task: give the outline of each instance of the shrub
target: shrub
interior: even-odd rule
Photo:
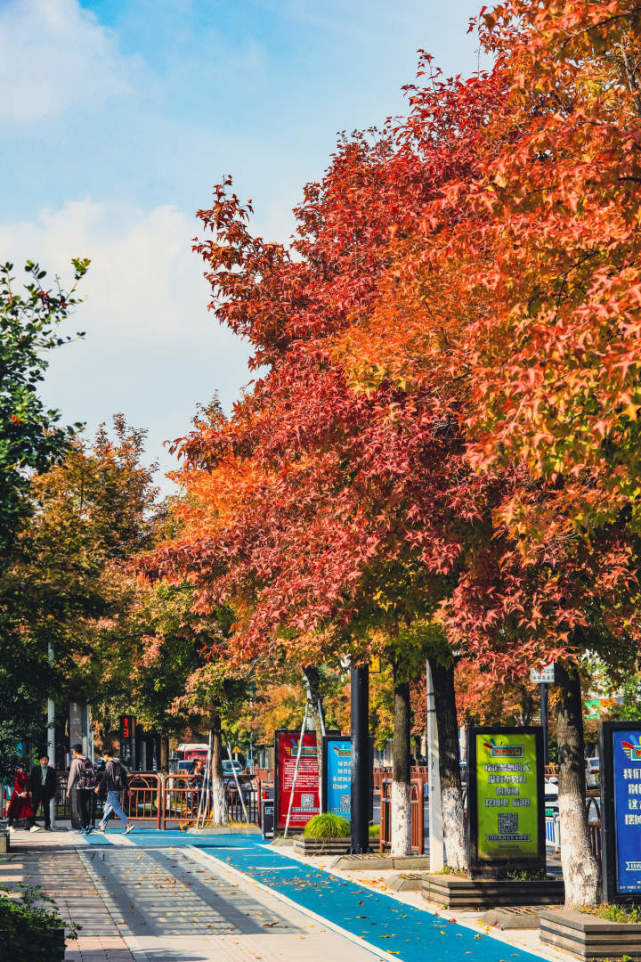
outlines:
[[[327,838],[348,837],[351,831],[349,822],[342,817],[329,813],[324,813],[314,816],[306,825],[303,832],[304,836],[310,838]]]
[[[582,908],[583,912],[590,914],[609,921],[620,923],[629,923],[636,924],[641,923],[641,907],[619,905],[607,903],[604,903],[595,907],[586,906]]]
[[[15,958],[28,958],[36,962],[52,962],[56,959],[62,959],[65,951],[64,937],[57,946],[53,940],[55,932],[66,929],[70,938],[76,939],[79,926],[61,918],[53,899],[44,893],[40,886],[21,885],[17,887],[21,894],[19,898],[9,897],[7,888],[0,888],[0,931],[3,947],[12,952]]]

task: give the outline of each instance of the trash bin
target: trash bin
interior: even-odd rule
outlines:
[[[265,786],[261,788],[261,828],[263,839],[272,839],[274,836],[274,786]]]

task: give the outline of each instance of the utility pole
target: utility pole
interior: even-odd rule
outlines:
[[[430,872],[438,872],[444,868],[443,842],[443,827],[439,759],[439,747],[435,700],[433,681],[429,659],[426,663],[427,701],[427,737],[428,759],[429,813]]]
[[[541,705],[540,709],[541,721],[543,732],[543,758],[544,766],[549,765],[548,734],[548,683],[540,683],[540,701]]]
[[[47,704],[47,752],[49,756],[49,760],[54,769],[56,768],[55,719],[55,702],[52,697],[48,697]],[[51,827],[55,829],[56,803],[56,795],[50,801],[50,813]],[[48,662],[51,669],[53,669],[54,663],[54,655],[53,646],[50,641],[48,644]]]
[[[369,739],[369,666],[351,667],[351,741],[352,759],[351,782],[351,849],[353,853],[364,853],[368,852],[369,833],[370,769],[371,759]]]

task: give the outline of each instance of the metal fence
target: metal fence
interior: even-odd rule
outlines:
[[[123,809],[128,818],[137,822],[148,822],[160,829],[174,827],[195,822],[200,804],[201,788],[191,775],[185,773],[164,775],[154,772],[131,772],[127,779],[127,787],[123,795]],[[245,821],[245,810],[250,823],[260,824],[260,781],[243,777],[239,778],[244,806],[244,810],[236,784],[227,782],[225,786],[227,812],[229,820],[240,822]],[[66,789],[68,773],[59,773],[57,780],[56,816],[59,820],[71,819],[71,804],[66,795]],[[92,791],[90,804],[91,824],[95,823],[102,816],[104,802]]]
[[[424,854],[424,777],[415,777],[410,781],[410,841],[412,854]],[[392,781],[384,778],[380,783],[380,827],[379,848],[380,852],[386,848],[390,847],[392,839],[392,820],[391,816],[392,804]]]

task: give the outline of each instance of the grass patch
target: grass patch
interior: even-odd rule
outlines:
[[[540,868],[538,869],[511,869],[506,871],[503,876],[506,880],[523,881],[542,881],[549,878],[544,868]]]
[[[339,816],[329,813],[323,813],[313,817],[306,825],[303,831],[303,836],[309,838],[315,838],[324,839],[349,837],[351,832],[350,823]]]
[[[368,835],[370,839],[375,839],[373,838],[380,839],[380,825],[376,824],[376,825],[373,824],[368,826]]]
[[[587,906],[583,906],[581,910],[583,913],[592,915],[612,922],[621,923],[637,924],[641,923],[641,907],[637,906],[625,907],[627,906],[607,903],[595,907]]]

